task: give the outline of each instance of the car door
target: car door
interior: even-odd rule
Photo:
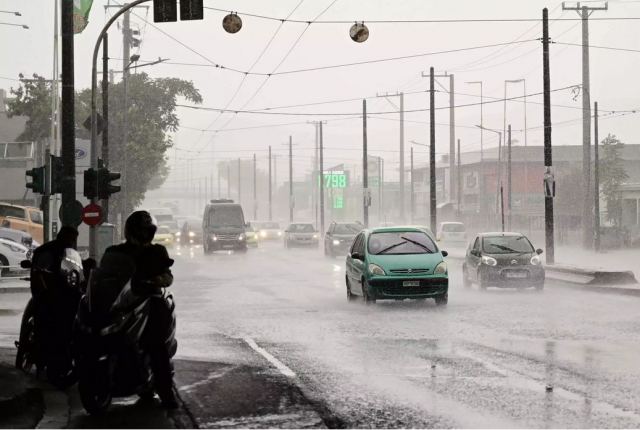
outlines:
[[[480,266],[481,258],[479,253],[480,249],[480,238],[481,237],[477,236],[470,247],[467,258],[468,258],[468,273],[471,280],[478,281],[478,272],[477,268]]]
[[[346,266],[345,268],[347,277],[352,291],[357,290],[356,285],[358,281],[355,275],[354,262],[352,257],[355,247],[357,240],[352,245],[346,258]]]
[[[353,246],[353,252],[358,253],[361,259],[352,258],[354,283],[357,286],[355,290],[362,294],[362,279],[364,274],[364,270],[365,246],[365,241],[366,241],[364,233],[359,233],[354,241]]]

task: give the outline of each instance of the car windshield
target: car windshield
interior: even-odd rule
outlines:
[[[172,221],[174,220],[173,215],[169,214],[156,214],[155,217],[158,222]]]
[[[17,207],[10,206],[4,205],[0,205],[0,216],[5,217],[13,217],[23,219],[25,218],[25,210],[21,208]]]
[[[490,237],[484,237],[482,241],[482,247],[483,251],[489,254],[525,253],[534,252],[533,246],[525,236],[494,236]]]
[[[242,227],[244,224],[244,220],[242,210],[239,205],[232,206],[212,207],[209,214],[209,221],[212,227]]]
[[[465,232],[465,229],[464,224],[454,223],[450,223],[452,224],[443,224],[442,227],[442,231],[445,232]]]
[[[409,231],[401,231],[397,232],[380,232],[371,234],[368,241],[368,249],[370,254],[380,255],[387,254],[424,254],[437,252],[437,247],[427,234],[423,232]]]
[[[169,227],[165,226],[159,226],[158,229],[157,233],[160,234],[169,234],[170,232],[170,231]]]
[[[288,229],[290,232],[297,233],[311,233],[315,231],[313,225],[309,224],[291,224]]]
[[[351,224],[336,224],[334,228],[334,234],[343,235],[354,235],[358,233],[362,230],[362,226],[358,224],[353,223]]]
[[[278,229],[280,228],[278,223],[274,222],[265,222],[261,224],[261,229]]]

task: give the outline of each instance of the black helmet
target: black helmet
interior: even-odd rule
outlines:
[[[134,211],[127,219],[125,225],[125,239],[128,241],[135,241],[141,244],[147,244],[151,242],[157,229],[156,222],[149,212],[145,211]]]

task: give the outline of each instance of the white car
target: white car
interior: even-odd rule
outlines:
[[[24,260],[30,259],[31,255],[31,251],[23,245],[7,239],[0,238],[0,276],[3,276],[11,272],[21,271],[20,263]]]
[[[448,244],[453,246],[458,245],[465,247],[467,243],[467,236],[466,229],[464,224],[460,222],[441,222],[438,227],[436,237],[437,241]]]

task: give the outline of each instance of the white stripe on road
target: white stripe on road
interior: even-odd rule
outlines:
[[[262,355],[266,359],[280,371],[284,376],[292,378],[297,376],[293,371],[280,361],[263,348],[256,344],[254,340],[250,338],[244,338],[243,340],[255,351]]]

